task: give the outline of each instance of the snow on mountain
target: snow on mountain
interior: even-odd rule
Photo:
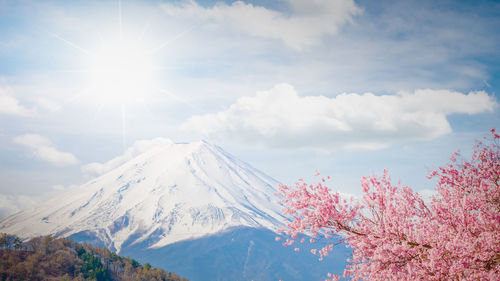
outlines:
[[[227,153],[220,148],[203,141],[185,144],[165,143],[157,146],[99,177],[37,207],[14,215],[0,221],[0,231],[16,234],[22,237],[28,237],[51,234],[59,236],[69,236],[81,233],[90,233],[109,247],[119,251],[124,244],[144,243],[146,240],[150,248],[158,248],[180,241],[197,238],[220,232],[235,226],[245,226],[274,230],[282,225],[282,216],[274,194],[278,185],[276,181]]]

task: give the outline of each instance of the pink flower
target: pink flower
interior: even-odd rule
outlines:
[[[426,201],[409,187],[392,181],[386,169],[381,176],[362,177],[361,182],[363,196],[358,200],[351,200],[348,204],[338,192],[333,192],[324,185],[322,178],[318,184],[309,184],[301,180],[293,187],[280,188],[285,213],[293,216],[293,220],[287,223],[288,233],[295,237],[301,232],[315,237],[319,233],[325,233],[327,239],[331,233],[341,237],[340,241],[352,249],[352,256],[344,271],[344,277],[356,280],[429,280],[429,276],[434,280],[500,280],[500,265],[498,261],[498,252],[500,248],[500,209],[497,204],[500,200],[500,189],[498,185],[500,174],[500,151],[498,141],[500,137],[493,128],[491,132],[493,139],[489,145],[477,141],[470,160],[465,160],[458,152],[453,154],[448,164],[431,172],[429,178],[436,179],[436,193],[431,200]],[[334,250],[334,245],[330,244],[319,250],[310,250],[313,255],[319,254],[319,260]],[[339,276],[328,274],[329,280],[339,280]],[[293,244],[293,240],[288,240],[283,244],[288,246]],[[310,238],[311,243],[316,241]]]

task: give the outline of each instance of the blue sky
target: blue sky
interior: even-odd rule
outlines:
[[[433,183],[425,178],[429,170],[445,163],[451,152],[460,149],[465,154],[470,152],[474,139],[480,138],[500,123],[497,92],[500,86],[500,32],[500,3],[493,1],[353,1],[348,0],[204,1],[185,0],[169,1],[0,1],[0,178],[0,217],[20,210],[104,172],[166,138],[182,143],[204,138],[284,183],[291,184],[298,178],[312,179],[316,171],[333,177],[332,187],[346,193],[359,193],[359,177],[389,169],[393,177],[418,190],[433,189]]]

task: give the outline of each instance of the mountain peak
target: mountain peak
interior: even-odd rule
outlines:
[[[0,230],[26,237],[51,234],[62,236],[85,235],[94,236],[106,246],[119,251],[124,245],[145,242],[151,247],[161,247],[179,241],[196,238],[215,233],[237,226],[262,227],[273,230],[281,226],[282,217],[280,213],[280,208],[273,196],[278,185],[276,181],[229,154],[220,148],[205,141],[201,140],[189,143],[177,143],[162,141],[118,167],[83,185],[70,190],[66,193],[40,205],[35,209],[22,212],[0,221]]]

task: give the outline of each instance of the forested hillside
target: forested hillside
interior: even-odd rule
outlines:
[[[123,257],[103,248],[75,242],[70,239],[56,238],[51,236],[37,237],[25,242],[13,235],[2,233],[0,237],[0,280],[4,281],[25,280],[50,280],[67,281],[71,280],[124,281],[140,280],[147,281],[176,281],[187,280],[174,273],[151,267],[148,263],[143,265],[132,259]]]

